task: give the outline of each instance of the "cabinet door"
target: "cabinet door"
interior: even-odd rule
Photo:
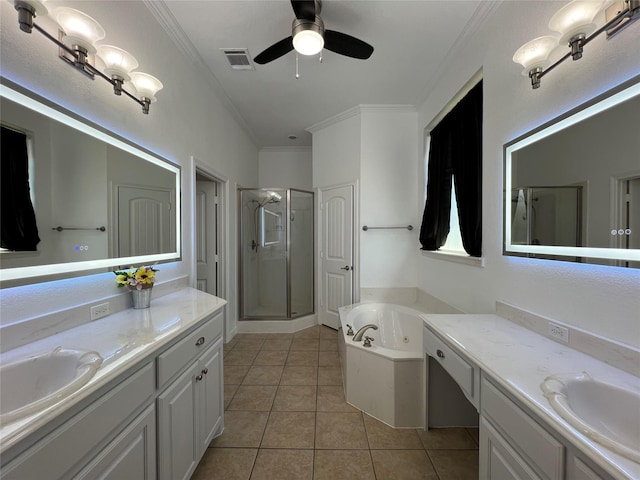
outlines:
[[[188,479],[195,468],[199,459],[198,452],[198,441],[196,429],[197,422],[198,402],[196,392],[196,376],[199,372],[197,361],[172,383],[158,398],[157,404],[158,414],[158,479],[173,480]]]
[[[223,417],[223,385],[222,337],[201,357],[200,366],[200,371],[203,377],[199,383],[200,407],[200,413],[201,417],[198,426],[200,430],[200,453],[204,454],[209,444],[220,429],[222,425]]]
[[[540,477],[535,474],[528,466],[524,460],[511,448],[506,440],[492,426],[486,418],[481,417],[480,428],[480,478],[488,480],[540,480]]]
[[[571,456],[568,461],[568,474],[567,478],[570,480],[613,480],[613,477],[610,476],[601,472],[597,472],[580,459],[574,456]]]
[[[154,480],[156,476],[156,444],[155,409],[152,404],[144,411],[119,435],[86,467],[73,479],[77,480],[104,480]]]
[[[565,463],[565,446],[539,424],[534,418],[508,397],[495,385],[484,377],[481,388],[481,395],[482,417],[489,420],[491,425],[497,429],[505,440],[505,444],[517,452],[518,458],[525,459],[529,467],[538,473],[540,477],[550,480],[560,480],[564,479]]]

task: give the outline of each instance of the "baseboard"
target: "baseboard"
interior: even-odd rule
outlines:
[[[293,333],[318,324],[318,319],[316,314],[289,320],[245,320],[237,322],[237,333]]]

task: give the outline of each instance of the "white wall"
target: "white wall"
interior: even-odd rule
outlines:
[[[359,248],[359,264],[357,268],[361,288],[414,287],[417,281],[417,272],[414,252],[418,245],[417,228],[411,232],[405,229],[361,231],[362,226],[417,226],[419,214],[415,199],[418,194],[418,187],[415,177],[418,166],[418,130],[416,126],[417,115],[414,108],[403,106],[360,106],[313,129],[313,162],[314,186],[321,188],[358,180],[360,185],[358,202],[360,220],[355,233]]]
[[[19,31],[16,12],[9,2],[0,2],[0,65],[3,76],[157,153],[182,166],[183,253],[182,261],[160,266],[159,281],[191,275],[193,234],[192,178],[194,174],[191,156],[196,158],[209,169],[228,179],[228,246],[228,308],[229,328],[235,328],[237,293],[236,201],[235,196],[237,184],[254,185],[258,183],[257,166],[258,150],[248,135],[228,112],[199,68],[179,52],[142,2],[126,2],[126,15],[111,2],[80,2],[68,2],[98,20],[108,33],[103,42],[118,45],[132,52],[140,62],[140,70],[157,76],[164,84],[148,116],[142,114],[140,106],[125,97],[116,97],[108,83],[101,80],[90,81],[57,58],[57,48],[37,32],[29,35]],[[117,292],[111,272],[74,279],[0,290],[2,305],[2,323],[13,322],[98,299]],[[47,17],[38,20],[43,25],[47,25]]]
[[[418,287],[467,312],[494,312],[494,302],[499,299],[529,310],[594,332],[634,346],[640,346],[640,270],[508,257],[502,256],[502,145],[541,124],[628,79],[640,72],[638,45],[640,41],[640,24],[635,24],[611,40],[607,40],[602,36],[585,47],[584,58],[577,62],[568,61],[543,78],[541,89],[531,90],[528,79],[520,75],[521,67],[511,60],[514,51],[528,40],[548,33],[546,25],[560,4],[556,2],[503,2],[497,12],[460,53],[450,57],[450,63],[434,89],[419,110],[419,128],[424,128],[475,72],[482,68],[484,72],[483,219],[483,242],[484,268],[451,263],[416,254],[419,265]],[[424,198],[423,192],[417,198],[421,204]],[[423,167],[418,178],[423,178]]]
[[[295,188],[305,190],[311,190],[313,186],[312,179],[312,156],[310,147],[267,147],[260,150],[258,164],[258,176],[259,186],[263,188]]]
[[[358,109],[348,112],[345,118],[339,118],[329,119],[326,124],[315,126],[310,129],[313,135],[312,149],[313,159],[313,188],[321,188],[355,182],[360,177],[361,131],[361,120]]]
[[[418,245],[419,217],[415,199],[418,194],[415,177],[418,166],[418,130],[416,126],[417,115],[412,107],[362,107],[360,194],[360,223],[358,230],[360,237],[360,288],[413,287],[417,281],[417,271],[414,252]],[[361,231],[361,226],[406,226],[410,224],[417,228],[411,232],[405,229]]]

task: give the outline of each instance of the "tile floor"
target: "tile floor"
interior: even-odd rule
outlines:
[[[315,326],[294,334],[239,334],[225,346],[224,366],[225,388],[225,429],[223,434],[212,442],[192,478],[196,480],[263,480],[342,480],[409,480],[418,479],[441,480],[476,480],[478,476],[478,429],[434,429],[426,432],[421,429],[393,429],[346,403],[344,397],[339,355],[337,349],[337,332],[327,327]]]

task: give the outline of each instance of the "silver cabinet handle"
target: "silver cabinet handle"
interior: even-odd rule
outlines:
[[[208,373],[208,369],[206,367],[202,370],[202,374],[205,375]]]
[[[340,269],[348,271],[351,270],[351,267],[347,265],[348,266],[341,267]]]
[[[439,349],[436,352],[437,356],[440,358],[445,358],[445,355],[443,351]]]
[[[198,374],[200,375],[196,376],[196,381],[198,381],[198,382],[202,380],[203,379],[203,375],[202,374]]]
[[[195,344],[196,346],[200,346],[204,344],[205,342],[205,337],[199,337]]]

